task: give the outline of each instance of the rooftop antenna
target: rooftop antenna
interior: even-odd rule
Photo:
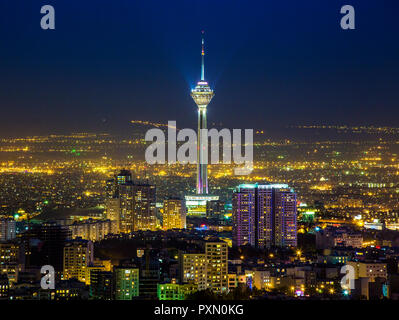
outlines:
[[[204,30],[202,30],[202,50],[201,55],[202,59],[201,70],[201,81],[205,81],[204,74],[204,58],[205,54],[204,45]]]

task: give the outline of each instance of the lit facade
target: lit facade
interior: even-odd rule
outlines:
[[[106,188],[106,198],[105,203],[107,220],[115,221],[116,233],[129,233],[141,230],[156,230],[157,225],[156,210],[156,188],[152,185],[133,182],[131,173],[127,170],[122,170],[112,179],[107,181]]]
[[[272,246],[297,246],[297,209],[296,196],[295,192],[286,185],[266,185],[250,184],[248,185],[240,185],[233,194],[233,245],[238,246],[249,244],[254,247],[265,248]]]
[[[1,218],[0,221],[0,241],[8,241],[14,239],[16,236],[16,223],[14,219],[8,218]]]
[[[19,250],[20,248],[18,244],[13,242],[3,242],[5,243],[0,243],[0,266],[10,264],[16,263],[18,262],[19,254]]]
[[[74,279],[86,283],[88,274],[87,271],[87,267],[93,263],[93,244],[91,241],[83,240],[74,240],[67,243],[64,248],[63,271],[63,280]]]
[[[133,297],[139,297],[139,269],[131,267],[114,267],[115,287],[115,300],[132,300]]]
[[[269,289],[271,286],[271,275],[269,270],[246,270],[245,273],[247,277],[251,279],[251,286],[261,290]]]
[[[68,227],[71,229],[73,239],[78,238],[94,241],[100,241],[104,239],[106,235],[111,234],[117,234],[117,222],[115,221],[107,220],[103,221],[103,220],[98,221],[90,219],[86,221],[81,223],[76,222]]]
[[[196,285],[198,290],[206,290],[206,279],[207,281],[206,274],[206,255],[203,253],[197,253],[189,254],[185,253],[187,254],[182,254],[181,258],[181,265],[182,281],[185,283],[191,283]]]
[[[181,255],[180,260],[181,266],[180,266],[182,282],[187,283],[195,284],[198,291],[210,289],[216,293],[222,293],[228,291],[229,286],[228,271],[228,244],[224,242],[220,241],[218,242],[205,242],[205,253],[186,253]]]
[[[188,216],[205,217],[207,216],[208,202],[213,201],[218,201],[219,197],[220,196],[208,195],[187,195],[185,198],[186,202],[187,214]]]
[[[351,266],[354,267],[355,273],[355,279],[364,278],[371,278],[369,279],[374,282],[375,278],[383,278],[387,279],[387,265],[386,263],[374,262],[358,262],[350,261],[346,263]]]
[[[228,247],[227,243],[223,242],[207,242],[205,245],[206,269],[206,283],[207,289],[210,289],[216,293],[222,293],[228,291]]]
[[[90,297],[95,298],[93,299],[112,300],[113,298],[113,273],[109,271],[93,270],[90,277]]]
[[[156,230],[156,190],[155,186],[146,184],[139,184],[128,183],[119,185],[120,207],[120,232],[127,233],[140,230]]]
[[[117,231],[115,232],[119,233],[120,231],[120,215],[121,209],[120,198],[108,198],[110,199],[106,199],[105,205],[106,209],[106,218],[112,221],[115,221]]]
[[[186,296],[197,291],[197,289],[195,285],[191,284],[180,284],[170,283],[166,283],[164,284],[158,284],[157,287],[157,296],[159,300],[183,300],[187,297]]]
[[[184,229],[186,226],[186,211],[185,206],[183,200],[179,199],[165,199],[163,207],[163,230],[174,229]]]
[[[9,282],[8,278],[6,274],[1,274],[0,272],[0,300],[8,299],[9,297]]]
[[[96,272],[101,271],[105,271],[105,266],[101,265],[90,265],[86,267],[86,272],[85,283],[88,285],[90,285],[92,280],[92,275]]]

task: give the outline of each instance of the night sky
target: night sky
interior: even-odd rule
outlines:
[[[130,120],[147,120],[158,122],[177,120],[178,127],[196,127],[196,107],[189,94],[200,75],[201,29],[206,31],[206,78],[217,94],[208,108],[209,123],[218,122],[229,128],[277,128],[295,124],[351,124],[399,126],[399,0],[324,0],[278,0],[182,0],[178,1],[132,0],[94,1],[68,0],[0,0],[0,105],[1,109],[0,132],[1,136],[21,136],[25,135],[90,131],[129,134]],[[341,30],[340,25],[340,7],[346,4],[354,5],[356,12],[356,30]],[[40,7],[46,4],[54,5],[56,13],[56,30],[41,30],[40,25]]]

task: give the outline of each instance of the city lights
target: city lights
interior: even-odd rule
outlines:
[[[52,301],[61,315],[62,301],[99,301],[90,311],[113,300],[126,301],[108,309],[119,315],[124,304],[135,318],[143,310],[145,319],[182,318],[246,316],[253,320],[270,316],[269,306],[276,306],[285,317],[333,314],[347,316],[340,306],[351,301],[399,300],[399,195],[398,58],[396,1],[383,5],[344,5],[326,1],[289,4],[277,1],[221,1],[188,3],[128,1],[114,0],[111,5],[92,1],[63,5],[30,4],[22,15],[18,1],[3,1],[1,68],[0,167],[0,301],[11,305],[15,316],[22,310],[13,301]],[[312,303],[323,307],[321,313],[310,307]]]

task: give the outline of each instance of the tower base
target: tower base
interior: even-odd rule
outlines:
[[[186,202],[187,214],[188,216],[205,217],[207,216],[207,202],[211,201],[215,201],[219,200],[219,196],[214,195],[202,194],[196,194],[194,195],[186,195],[185,198]]]

